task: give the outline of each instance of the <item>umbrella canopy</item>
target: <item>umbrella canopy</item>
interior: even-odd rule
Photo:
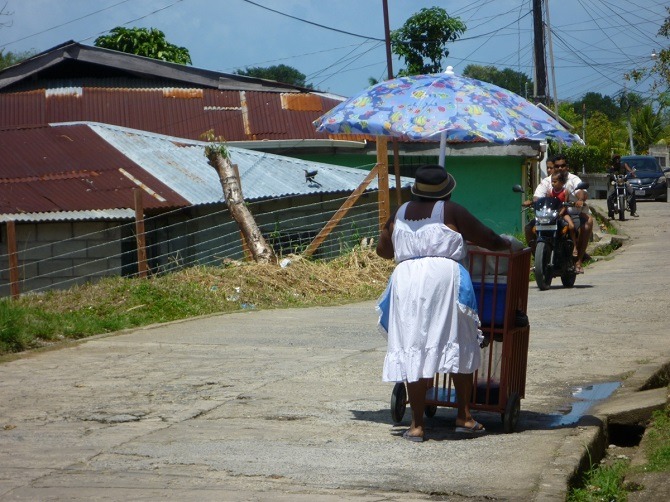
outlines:
[[[522,97],[501,87],[474,79],[455,75],[449,67],[445,73],[402,77],[386,81],[375,85],[335,107],[314,122],[317,131],[338,134],[365,134],[391,136],[413,141],[451,141],[468,142],[481,140],[499,144],[506,144],[521,140],[543,140],[552,139],[568,144],[581,141],[578,136],[572,134],[550,115]]]

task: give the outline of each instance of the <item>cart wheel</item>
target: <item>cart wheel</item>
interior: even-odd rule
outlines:
[[[426,417],[430,418],[434,417],[437,411],[437,405],[426,405],[424,410],[425,414]]]
[[[395,384],[392,392],[391,401],[391,415],[393,422],[397,424],[401,422],[405,413],[406,407],[406,399],[407,395],[405,385],[402,381]]]
[[[520,412],[520,399],[517,393],[512,393],[508,398],[506,407],[505,411],[502,415],[503,427],[505,433],[510,433],[515,431],[517,424]]]

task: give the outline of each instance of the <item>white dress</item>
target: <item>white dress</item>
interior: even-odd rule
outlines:
[[[406,204],[400,207],[396,216],[392,238],[397,265],[391,277],[387,289],[377,305],[381,313],[380,324],[387,333],[388,346],[383,368],[383,382],[417,381],[422,378],[431,378],[437,373],[471,373],[479,368],[481,334],[475,296],[469,274],[459,261],[466,257],[467,248],[462,236],[445,225],[443,215],[444,201],[436,201],[430,218],[413,221],[405,219]],[[388,307],[384,323],[383,302]]]

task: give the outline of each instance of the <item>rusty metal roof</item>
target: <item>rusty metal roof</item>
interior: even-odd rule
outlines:
[[[268,80],[209,71],[71,42],[68,42],[0,71],[0,127],[36,125],[74,121],[93,121],[149,131],[177,137],[199,140],[208,131],[229,141],[292,139],[328,139],[328,134],[316,132],[311,122],[341,102],[343,98]]]
[[[142,189],[144,206],[147,211],[220,202],[223,198],[221,184],[215,169],[208,164],[204,151],[208,143],[96,123],[67,123],[45,126],[0,130],[0,219],[9,219],[18,213],[31,220],[68,219],[68,211],[72,218],[102,219],[100,212],[134,208],[133,188]],[[367,171],[312,162],[233,147],[228,147],[232,162],[238,166],[245,199],[256,200],[288,196],[354,191],[367,175]],[[305,171],[318,171],[313,183],[306,178]],[[375,179],[367,189],[376,189],[377,184]],[[404,179],[403,184],[408,185],[412,180]]]
[[[293,99],[287,100],[285,93],[248,91],[225,91],[212,89],[167,87],[129,89],[89,87],[50,87],[42,89],[22,92],[0,93],[0,127],[24,126],[75,121],[93,121],[197,140],[206,132],[212,130],[215,136],[231,141],[290,139],[326,139],[328,134],[316,133],[312,121],[337,104],[335,100],[311,94],[290,95]]]

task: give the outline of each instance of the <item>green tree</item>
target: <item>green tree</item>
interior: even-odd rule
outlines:
[[[634,114],[631,119],[633,134],[633,142],[636,153],[647,153],[650,145],[653,145],[663,138],[663,126],[660,113],[654,111],[651,105],[646,105]]]
[[[583,170],[586,172],[604,172],[609,164],[610,158],[609,153],[603,153],[600,149],[593,146],[575,144],[562,151],[567,158],[569,164],[573,171],[579,174]]]
[[[493,84],[525,97],[533,88],[533,82],[526,74],[507,68],[500,70],[493,66],[484,66],[471,64],[466,66],[463,72],[463,76],[473,78]]]
[[[4,52],[4,50],[0,49],[0,70],[16,64],[22,61],[31,57],[35,54],[35,51],[27,51],[18,53],[14,53],[10,51]]]
[[[98,37],[94,42],[94,46],[147,57],[164,61],[186,65],[192,64],[191,58],[189,52],[186,48],[177,46],[166,41],[165,35],[162,31],[154,28],[130,28],[116,27],[111,30],[109,34]]]
[[[306,88],[313,89],[312,84],[307,84],[305,75],[293,67],[282,64],[268,67],[253,67],[242,70],[237,70],[235,74],[271,80]]]
[[[432,7],[422,9],[408,19],[400,29],[392,31],[390,35],[391,48],[394,53],[404,60],[407,67],[398,72],[398,76],[437,73],[443,71],[443,59],[447,57],[449,53],[446,47],[447,43],[457,40],[466,30],[466,25],[458,18],[451,18],[445,10],[439,7]]]
[[[587,118],[593,114],[593,113],[598,112],[607,116],[609,120],[616,121],[620,120],[622,116],[622,110],[617,101],[617,100],[609,96],[605,96],[596,92],[587,92],[581,99],[573,103],[574,111],[581,117],[583,108],[585,105]]]
[[[602,111],[595,111],[587,118],[586,125],[586,132],[585,137],[587,145],[598,148],[602,154],[609,157],[614,145],[613,139],[617,136],[621,136],[621,134],[614,134],[617,127],[621,130],[621,126],[617,126],[617,122],[612,122]]]

